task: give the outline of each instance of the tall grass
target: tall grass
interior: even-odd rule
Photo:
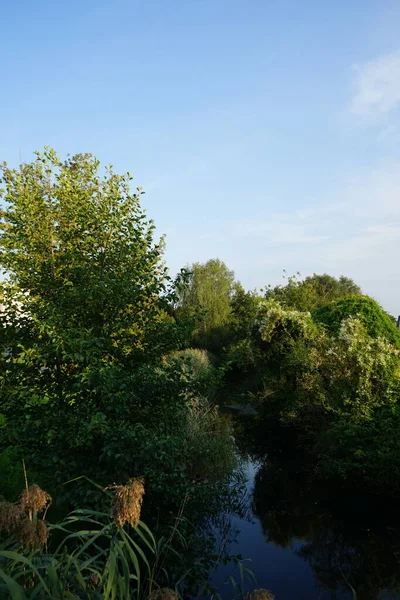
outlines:
[[[179,598],[176,590],[162,588],[158,582],[164,583],[167,579],[163,565],[166,555],[173,552],[176,562],[182,558],[173,548],[173,538],[177,535],[177,524],[167,538],[156,539],[145,523],[140,520],[140,509],[143,492],[142,481],[134,480],[123,486],[102,491],[111,499],[109,512],[82,509],[76,510],[60,523],[50,525],[40,518],[40,512],[46,507],[42,504],[33,516],[30,504],[23,506],[25,491],[17,504],[2,503],[2,515],[20,514],[20,518],[13,522],[2,520],[2,529],[7,535],[0,548],[0,598],[11,598],[16,600],[35,599],[91,599],[118,600],[150,598],[157,600]],[[34,523],[34,518],[46,528],[46,535],[32,543],[22,536],[21,522]],[[38,486],[31,486],[29,490],[35,489],[45,494]]]
[[[57,524],[46,523],[46,514],[52,500],[38,485],[27,486],[16,503],[0,502],[0,599],[25,600],[178,600],[188,587],[195,585],[202,597],[219,598],[207,581],[208,575],[202,567],[202,560],[187,569],[186,555],[191,551],[188,535],[190,524],[184,516],[187,498],[183,499],[178,513],[170,526],[164,528],[165,534],[157,540],[140,516],[145,483],[140,478],[131,480],[124,486],[115,485],[104,488],[89,480],[94,485],[99,488],[108,500],[109,510],[77,509]],[[233,586],[232,592],[235,600],[244,596],[244,578],[252,574],[240,561],[236,561],[240,574],[240,582],[229,576],[226,583]],[[190,424],[195,438],[197,434],[196,416]],[[213,422],[213,412],[211,407],[208,419]],[[199,413],[205,419],[203,408]],[[220,562],[217,557],[215,567]]]

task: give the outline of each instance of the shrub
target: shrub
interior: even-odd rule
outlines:
[[[381,492],[383,488],[393,494],[398,494],[400,490],[400,415],[398,407],[391,409],[384,408],[376,411],[372,419],[364,420],[354,423],[345,418],[339,418],[320,438],[317,448],[319,458],[318,471],[323,476],[340,478],[355,481],[364,480],[374,491]]]
[[[321,333],[303,354],[294,352],[285,359],[286,369],[296,377],[296,393],[291,412],[287,414],[289,419],[300,419],[300,423],[310,411],[315,414],[316,409],[332,416],[344,416],[352,422],[373,418],[375,410],[383,406],[391,407],[397,404],[400,391],[400,351],[382,338],[371,338],[358,319],[350,317],[342,322],[339,333],[335,338]]]
[[[314,311],[312,315],[315,322],[324,325],[331,334],[338,334],[343,320],[349,317],[356,317],[362,322],[370,336],[375,337],[382,337],[400,349],[400,332],[393,322],[390,316],[381,308],[377,302],[366,296],[353,296],[326,305]]]
[[[184,371],[190,375],[195,380],[200,380],[207,379],[214,371],[211,358],[211,355],[207,350],[195,348],[188,348],[172,352],[164,358],[164,362],[167,364],[181,365]]]
[[[353,476],[390,491],[390,471],[397,473],[400,463],[400,447],[397,441],[399,431],[398,420],[400,392],[400,350],[385,337],[371,336],[366,325],[357,317],[349,316],[340,321],[338,329],[333,332],[312,320],[310,314],[285,308],[273,301],[269,301],[260,307],[253,334],[253,344],[258,355],[258,366],[265,374],[265,381],[274,393],[271,400],[265,399],[264,408],[271,417],[278,414],[283,423],[294,425],[313,440],[320,473],[348,477]]]

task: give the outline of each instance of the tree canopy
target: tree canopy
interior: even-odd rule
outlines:
[[[141,189],[130,191],[131,175],[116,175],[111,168],[101,171],[99,161],[89,154],[73,156],[62,162],[53,150],[47,149],[31,163],[12,169],[5,164],[1,166],[5,206],[0,215],[0,265],[7,275],[2,287],[2,310],[0,314],[0,382],[2,420],[8,425],[0,430],[0,445],[4,448],[14,447],[42,475],[51,475],[53,484],[86,473],[107,485],[114,476],[114,459],[119,458],[120,477],[129,477],[139,468],[157,470],[152,455],[156,443],[162,443],[160,428],[172,427],[183,404],[179,379],[157,371],[153,364],[160,364],[162,356],[179,346],[179,327],[166,310],[173,299],[173,284],[168,277],[162,261],[162,243],[154,242],[154,225],[147,218],[140,204]]]
[[[15,293],[23,311],[31,316],[31,342],[34,346],[38,339],[52,338],[53,351],[56,337],[58,349],[54,354],[87,352],[88,348],[103,360],[114,361],[136,360],[143,355],[154,356],[162,343],[158,323],[167,321],[159,299],[169,282],[162,261],[162,243],[154,243],[154,224],[148,220],[140,205],[141,190],[130,191],[131,175],[116,175],[111,168],[100,174],[99,161],[89,154],[77,155],[61,161],[53,150],[47,148],[43,154],[37,153],[36,160],[12,170],[5,163],[0,167],[5,188],[2,193],[6,206],[0,213],[0,265],[6,273],[10,284],[4,292],[10,303]],[[37,328],[41,328],[41,338],[37,337]]]
[[[351,279],[343,276],[336,278],[330,275],[326,274],[308,276],[303,280],[299,279],[299,274],[288,278],[286,285],[282,286],[277,286],[268,288],[265,295],[267,299],[273,299],[288,307],[303,311],[312,311],[331,302],[350,295],[362,294],[360,287]]]
[[[211,259],[204,264],[196,263],[187,268],[190,273],[188,286],[183,290],[178,307],[178,314],[185,315],[197,314],[202,317],[194,333],[199,345],[208,346],[212,335],[228,324],[231,316],[231,302],[235,287],[235,281],[234,272],[228,269],[224,262],[218,259]]]

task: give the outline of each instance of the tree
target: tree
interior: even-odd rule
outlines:
[[[5,189],[2,194],[7,208],[0,213],[0,263],[19,296],[18,301],[22,311],[31,315],[31,328],[43,327],[42,338],[54,331],[58,338],[59,349],[55,354],[59,356],[63,353],[93,353],[103,362],[121,362],[126,364],[157,355],[163,351],[159,327],[168,321],[159,297],[167,290],[168,278],[162,262],[162,243],[154,244],[154,224],[148,220],[140,206],[140,187],[132,194],[129,187],[131,175],[117,175],[109,168],[102,177],[99,172],[99,162],[89,154],[73,156],[62,163],[53,150],[48,149],[42,154],[38,153],[35,161],[14,170],[3,164],[1,170]],[[74,358],[79,362],[85,362],[83,355]]]
[[[91,154],[77,155],[61,161],[53,150],[47,149],[31,163],[12,170],[5,163],[1,167],[5,207],[0,214],[0,265],[6,273],[6,281],[2,284],[0,322],[0,386],[2,420],[7,426],[0,429],[1,448],[16,446],[39,473],[52,473],[52,483],[78,475],[87,474],[107,484],[115,477],[115,460],[119,460],[122,476],[132,476],[136,467],[132,453],[139,434],[137,426],[148,414],[148,426],[165,425],[168,409],[180,401],[175,387],[172,394],[169,387],[155,395],[154,371],[149,366],[178,345],[179,329],[164,309],[171,300],[172,286],[162,262],[162,243],[154,243],[154,224],[148,221],[140,204],[141,189],[130,191],[131,175],[116,175],[110,167],[101,174],[99,162]],[[140,436],[151,446],[153,439],[141,425]]]
[[[304,280],[300,280],[298,275],[289,277],[285,286],[276,286],[273,288],[268,288],[265,295],[267,299],[273,299],[278,301],[290,308],[303,311],[312,311],[331,302],[350,295],[362,295],[361,290],[353,280],[343,276],[336,278],[327,274],[307,276]]]
[[[240,283],[236,283],[233,296],[231,302],[232,318],[231,316],[232,326],[235,333],[236,340],[246,338],[249,332],[249,328],[253,323],[257,315],[258,308],[263,298],[258,295],[256,291],[248,291],[246,292]]]
[[[196,263],[188,268],[191,273],[188,286],[182,290],[180,301],[178,305],[177,314],[181,316],[188,316],[196,314],[202,317],[194,332],[194,339],[197,344],[203,347],[220,347],[224,336],[224,329],[229,323],[231,316],[231,302],[234,291],[234,272],[229,270],[225,263],[218,259],[211,259],[204,264]]]

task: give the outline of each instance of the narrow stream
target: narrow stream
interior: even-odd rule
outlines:
[[[230,553],[243,556],[243,565],[255,575],[257,583],[245,574],[244,581],[245,592],[257,588],[265,588],[271,591],[277,600],[351,600],[400,599],[400,519],[399,502],[365,495],[356,491],[349,492],[313,480],[299,466],[301,459],[283,450],[281,456],[266,460],[246,460],[245,467],[247,482],[247,514],[244,518],[232,517],[232,529],[237,531],[236,540],[229,545]],[[240,586],[242,577],[240,568],[233,562],[220,568],[212,575],[212,582],[223,600],[233,600],[237,591],[230,577]]]

